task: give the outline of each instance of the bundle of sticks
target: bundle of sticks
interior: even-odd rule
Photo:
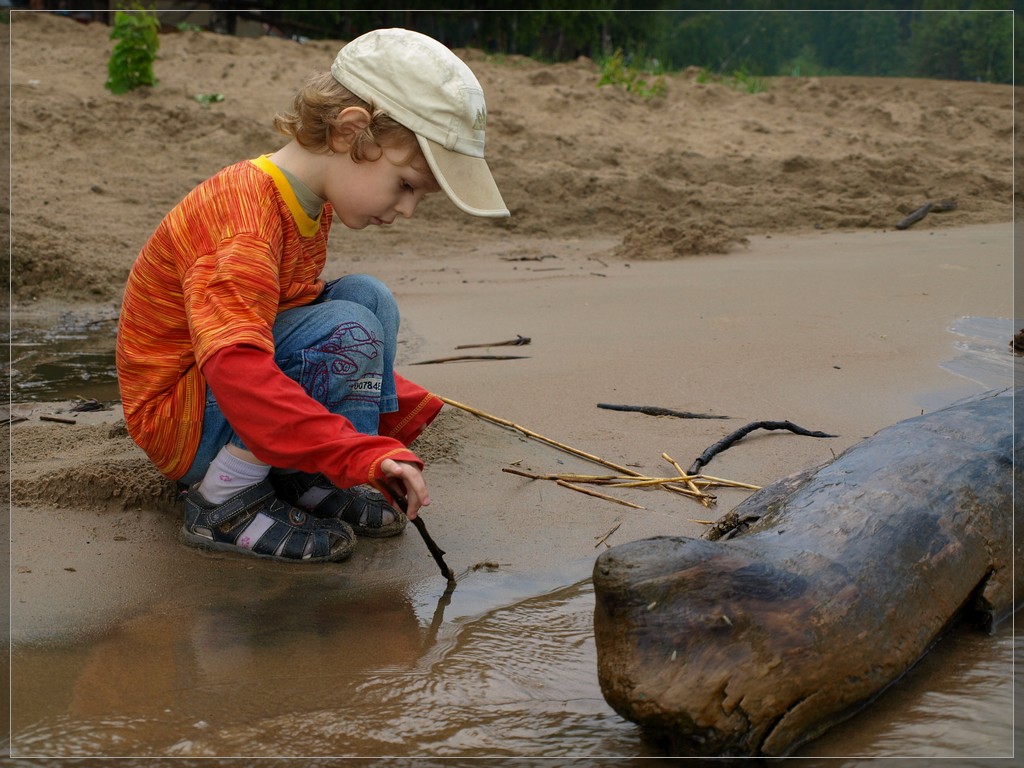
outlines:
[[[730,487],[758,491],[759,486],[701,474],[687,474],[666,454],[661,455],[677,470],[678,476],[652,477],[636,473],[620,475],[544,474],[534,473],[511,467],[503,468],[504,472],[532,479],[553,481],[560,486],[636,509],[645,509],[641,505],[587,488],[582,486],[595,485],[610,488],[659,488],[696,499],[705,507],[711,507],[718,498],[707,489],[718,487]]]
[[[671,492],[694,498],[706,507],[713,505],[717,498],[707,490],[714,487],[731,487],[756,490],[760,487],[694,472],[686,473],[677,462],[665,453],[661,455],[678,474],[667,477],[651,477],[546,437],[505,419],[492,415],[442,396],[441,401],[484,419],[515,430],[527,436],[575,456],[604,466],[618,473],[614,475],[540,474],[510,467],[502,471],[533,479],[551,480],[564,487],[634,508],[643,509],[640,505],[589,489],[581,486],[586,484],[622,488],[659,487]]]

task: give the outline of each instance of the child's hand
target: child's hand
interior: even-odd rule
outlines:
[[[386,458],[381,464],[381,470],[388,479],[390,484],[398,494],[404,493],[407,506],[406,511],[407,517],[411,520],[416,518],[419,508],[430,504],[429,494],[424,478],[419,468],[416,464],[401,462]]]

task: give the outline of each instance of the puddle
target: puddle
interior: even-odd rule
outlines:
[[[13,663],[12,736],[15,755],[80,756],[352,756],[438,757],[521,756],[648,756],[635,725],[619,718],[604,701],[597,682],[592,624],[594,597],[589,577],[591,563],[581,561],[556,572],[535,576],[499,571],[467,573],[452,594],[445,594],[437,577],[405,587],[375,588],[363,595],[331,588],[330,579],[282,578],[279,572],[260,575],[230,574],[197,605],[185,606],[173,598],[102,637],[77,644],[17,650]],[[147,765],[127,759],[119,765]]]
[[[1024,322],[1001,318],[979,317],[962,317],[955,320],[947,330],[951,336],[955,355],[939,365],[942,369],[956,375],[961,383],[941,390],[917,394],[916,401],[924,411],[933,411],[957,401],[991,389],[999,389],[1013,386],[1017,373],[1024,374],[1024,355],[1014,354],[1010,344],[1016,332],[1024,327]]]
[[[351,590],[344,577],[328,571],[292,576],[278,568],[224,569],[200,591],[169,589],[169,597],[105,634],[78,642],[15,649],[12,668],[12,742],[15,756],[118,757],[119,766],[150,766],[153,757],[392,757],[648,758],[660,756],[633,724],[620,718],[604,701],[597,679],[593,624],[594,596],[587,559],[541,575],[485,570],[464,575],[453,593],[435,576],[418,582]],[[814,766],[827,755],[969,757],[1007,755],[1012,748],[1012,662],[1020,646],[1007,623],[994,638],[965,627],[954,631],[916,668],[864,712],[796,753]]]
[[[92,399],[102,402],[117,401],[119,397],[114,357],[117,317],[89,318],[76,317],[68,313],[46,322],[41,320],[12,318],[10,331],[5,339],[9,346],[10,363],[8,369],[12,400],[17,402]]]
[[[944,369],[982,385],[987,389],[992,389],[1013,386],[1015,367],[1023,364],[1024,357],[1014,354],[1009,344],[1015,333],[1024,327],[1024,322],[1000,318],[974,317],[964,317],[956,320],[949,330],[957,337],[953,346],[960,352],[956,357],[942,365]]]

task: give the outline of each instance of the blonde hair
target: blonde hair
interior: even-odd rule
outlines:
[[[371,118],[370,122],[349,146],[348,151],[353,161],[376,160],[383,148],[410,148],[405,164],[413,163],[420,153],[414,133],[371,104],[356,96],[329,73],[319,73],[310,77],[295,96],[292,111],[275,114],[273,124],[277,131],[296,140],[305,148],[316,153],[332,153],[337,138],[335,122],[340,112],[348,107],[358,107],[367,111]],[[373,156],[367,153],[376,150]]]

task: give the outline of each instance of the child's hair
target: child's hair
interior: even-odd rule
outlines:
[[[419,150],[414,133],[355,95],[328,73],[320,73],[310,77],[296,95],[291,112],[278,113],[274,118],[274,126],[277,131],[296,140],[308,150],[319,153],[333,152],[334,122],[340,112],[349,107],[364,108],[372,116],[369,124],[349,147],[349,154],[355,162],[377,158],[367,154],[373,150],[380,151],[382,147],[409,148],[409,153],[405,163],[415,161]]]

